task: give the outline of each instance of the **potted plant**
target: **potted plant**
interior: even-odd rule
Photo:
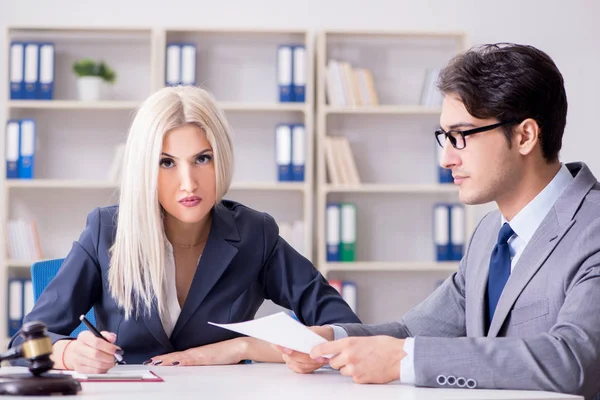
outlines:
[[[96,101],[100,99],[102,86],[104,82],[112,84],[115,82],[116,76],[115,72],[105,63],[103,61],[97,62],[87,58],[75,62],[73,66],[73,70],[78,77],[78,87],[79,99],[83,101]]]

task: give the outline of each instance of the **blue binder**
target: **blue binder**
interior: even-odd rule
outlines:
[[[278,175],[278,180],[286,182],[293,180],[292,161],[292,127],[288,124],[279,124],[276,128],[276,159]]]
[[[16,120],[10,120],[7,122],[5,147],[6,169],[6,179],[15,179],[19,178],[19,157],[20,135],[20,121]]]
[[[38,57],[39,61],[39,75],[37,91],[37,99],[48,100],[53,99],[54,81],[55,52],[53,43],[39,43],[39,53]]]
[[[328,203],[326,210],[326,238],[327,260],[329,262],[339,262],[340,260],[341,223],[341,209],[339,203]]]
[[[435,145],[437,152],[436,151],[437,156],[437,160],[438,182],[441,184],[450,183],[454,182],[452,175],[452,171],[449,169],[443,168],[440,164],[443,148],[439,146],[436,141]]]
[[[292,129],[292,181],[303,182],[305,179],[306,146],[306,135],[305,126],[302,124],[294,124],[291,129]]]
[[[293,69],[292,67],[293,77],[292,85],[293,91],[293,97],[292,101],[297,102],[305,102],[306,80],[306,47],[303,45],[295,45],[293,48]]]
[[[465,210],[463,205],[459,203],[449,204],[450,216],[450,247],[449,260],[456,261],[460,261],[463,257],[465,241],[466,231],[465,227],[466,223],[465,216]]]
[[[293,99],[292,85],[293,73],[293,48],[289,45],[280,45],[277,50],[277,70],[279,94],[279,102],[291,102]]]
[[[10,50],[10,69],[9,73],[10,79],[10,99],[15,100],[24,99],[24,52],[24,42],[12,42]]]
[[[450,207],[445,203],[439,203],[434,205],[433,212],[433,233],[436,258],[437,261],[450,261]]]
[[[23,288],[23,283],[21,279],[12,278],[8,280],[7,306],[8,328],[8,335],[11,337],[17,334],[22,324],[23,316],[23,308],[24,306],[23,301],[24,297]]]
[[[357,313],[358,300],[357,295],[357,284],[353,281],[348,281],[346,280],[342,282],[342,297],[350,307],[355,314]]]
[[[195,44],[191,43],[180,43],[181,51],[181,59],[180,63],[181,71],[181,78],[180,83],[183,85],[196,85],[196,48]]]
[[[39,47],[38,43],[28,42],[25,45],[25,50],[24,65],[25,63],[24,74],[25,87],[24,96],[25,99],[37,99],[38,88],[39,84]]]
[[[20,123],[19,165],[18,170],[20,179],[33,179],[34,175],[35,143],[36,139],[36,129],[35,120],[31,119],[23,119]]]
[[[181,82],[181,56],[182,50],[181,46],[177,43],[168,43],[166,49],[165,81],[165,86],[178,86]]]

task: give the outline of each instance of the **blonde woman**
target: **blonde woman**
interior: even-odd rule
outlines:
[[[233,364],[245,360],[281,362],[282,358],[269,344],[210,325],[206,322],[229,323],[252,319],[265,298],[296,312],[303,324],[312,325],[360,321],[349,307],[313,266],[278,235],[278,228],[272,217],[232,201],[222,200],[232,180],[233,150],[228,123],[210,94],[199,88],[187,86],[161,89],[146,100],[137,111],[126,144],[124,170],[118,205],[96,209],[89,214],[86,227],[68,255],[56,277],[46,288],[25,321],[37,320],[46,323],[53,342],[54,367],[101,374],[114,366],[114,355],[119,352],[127,363],[150,363],[157,365]],[[89,331],[82,332],[74,341],[68,335],[80,322],[78,317],[95,308],[97,325],[109,342],[97,338]]]

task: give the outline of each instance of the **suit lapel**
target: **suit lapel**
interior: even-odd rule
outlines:
[[[515,301],[532,278],[544,263],[559,242],[575,221],[572,221],[564,227],[560,227],[554,209],[552,209],[539,227],[530,241],[527,245],[513,270],[499,299],[489,330],[488,336],[493,337],[497,336]]]
[[[172,345],[167,336],[160,319],[158,310],[155,302],[153,302],[150,316],[144,316],[143,319],[148,329],[156,340],[167,350],[167,353],[174,352],[175,350]]]
[[[238,250],[231,242],[237,242],[240,240],[235,221],[231,212],[222,205],[219,205],[213,209],[213,218],[208,240],[193,278],[188,295],[175,326],[171,337],[174,338],[179,334],[230,264]]]
[[[501,328],[516,300],[532,278],[545,262],[562,238],[569,230],[575,222],[575,216],[586,195],[597,182],[595,177],[584,163],[572,163],[567,165],[574,179],[549,212],[540,225],[527,245],[513,270],[501,295],[489,329],[488,336],[493,337],[497,336]]]
[[[474,325],[472,326],[473,332],[472,336],[478,337],[485,336],[486,304],[487,306],[486,297],[487,283],[489,272],[489,265],[491,253],[497,241],[497,233],[500,228],[500,214],[497,212],[492,214],[489,218],[493,218],[492,226],[490,226],[486,233],[488,236],[487,240],[483,241],[487,244],[483,248],[484,250],[479,252],[479,258],[473,260],[475,265],[479,266],[475,274],[474,293],[476,304],[473,317],[466,320]]]

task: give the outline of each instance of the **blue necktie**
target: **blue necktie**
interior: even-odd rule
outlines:
[[[498,301],[511,272],[511,261],[508,240],[514,233],[514,232],[508,223],[504,223],[499,233],[497,243],[493,250],[490,260],[487,288],[488,312],[487,327],[486,331],[488,330],[492,320]]]

